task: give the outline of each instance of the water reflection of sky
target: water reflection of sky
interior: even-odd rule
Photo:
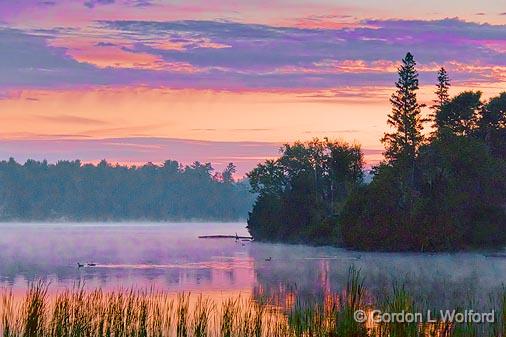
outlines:
[[[486,297],[506,283],[506,258],[493,258],[477,253],[445,254],[379,254],[351,252],[336,248],[237,242],[232,239],[197,239],[198,234],[232,234],[247,235],[243,223],[222,224],[216,223],[185,223],[181,224],[104,224],[97,225],[55,224],[32,225],[26,224],[0,224],[0,284],[22,292],[30,281],[41,279],[49,281],[53,289],[72,286],[77,282],[84,282],[88,288],[102,287],[107,289],[152,287],[173,292],[181,292],[235,294],[244,293],[277,298],[284,302],[295,294],[300,298],[318,298],[344,288],[349,267],[353,265],[361,270],[371,295],[380,297],[390,291],[394,282],[402,283],[415,295],[439,306],[458,301],[467,301],[472,297]],[[93,267],[77,268],[77,262],[92,262],[98,264]]]

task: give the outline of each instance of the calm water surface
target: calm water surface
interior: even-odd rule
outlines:
[[[390,291],[394,283],[403,284],[410,292],[435,306],[487,297],[489,293],[499,291],[506,282],[506,258],[486,256],[480,253],[438,254],[417,254],[359,253],[337,248],[245,242],[236,242],[232,239],[198,239],[197,235],[216,234],[248,235],[244,223],[179,223],[63,224],[0,224],[0,287],[8,287],[21,294],[31,281],[41,279],[49,281],[51,290],[70,287],[80,282],[89,288],[101,287],[107,289],[154,287],[164,291],[201,293],[227,297],[239,294],[274,297],[282,302],[296,294],[301,298],[316,298],[343,289],[350,266],[360,268],[370,293],[380,297]],[[96,267],[77,268],[77,263],[96,262]]]

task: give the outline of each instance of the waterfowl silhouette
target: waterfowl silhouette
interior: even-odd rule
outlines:
[[[265,261],[271,261],[272,259],[272,257],[267,257],[269,258],[265,258]]]
[[[78,268],[81,268],[85,266],[85,265],[78,262],[77,263]]]

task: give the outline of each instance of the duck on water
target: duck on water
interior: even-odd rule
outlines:
[[[77,263],[78,268],[89,267],[94,267],[98,264],[94,263],[83,263],[85,264],[78,262]]]

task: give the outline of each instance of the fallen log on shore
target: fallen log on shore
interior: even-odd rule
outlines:
[[[244,239],[249,240],[253,240],[253,238],[248,236],[244,236],[228,235],[201,235],[203,236],[198,236],[199,239],[226,239],[230,238],[235,239],[239,239],[243,240]]]

